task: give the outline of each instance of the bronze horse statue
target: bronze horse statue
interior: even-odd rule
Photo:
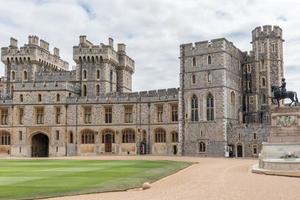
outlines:
[[[291,102],[289,105],[290,107],[294,102],[294,105],[296,105],[300,102],[298,102],[297,93],[293,91],[290,91],[282,92],[279,86],[273,85],[271,87],[272,94],[273,92],[273,97],[271,97],[272,99],[272,103],[275,104],[274,101],[275,99],[277,102],[278,108],[280,105],[280,100],[288,98],[292,101]]]

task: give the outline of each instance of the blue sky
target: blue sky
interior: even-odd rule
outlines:
[[[79,35],[86,35],[94,44],[107,43],[108,37],[113,37],[116,42],[126,42],[128,54],[136,61],[136,71],[133,77],[133,90],[146,90],[163,88],[178,87],[179,61],[179,44],[224,37],[231,41],[242,50],[251,50],[251,30],[258,26],[268,24],[282,26],[284,41],[284,62],[285,74],[288,84],[288,89],[300,92],[300,78],[299,57],[300,47],[300,22],[299,18],[300,8],[300,2],[296,0],[162,0],[25,0],[0,0],[0,47],[8,46],[10,36],[17,38],[19,46],[27,42],[28,35],[36,35],[50,43],[50,48],[58,47],[62,58],[68,61],[71,68],[74,63],[72,59],[72,46],[78,44]],[[0,74],[3,75],[4,67],[1,62],[0,67]]]

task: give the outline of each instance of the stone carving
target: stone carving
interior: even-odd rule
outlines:
[[[289,127],[297,125],[297,120],[296,116],[281,116],[277,117],[277,126],[285,127]]]

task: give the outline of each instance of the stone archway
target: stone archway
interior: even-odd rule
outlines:
[[[42,133],[38,133],[34,135],[33,135],[31,139],[31,156],[34,157],[48,157],[49,155],[49,139],[47,135]]]
[[[243,145],[239,143],[239,145],[238,143],[236,147],[237,157],[243,157]]]

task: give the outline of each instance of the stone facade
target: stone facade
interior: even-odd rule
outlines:
[[[1,94],[0,105],[0,153],[16,156],[60,156],[116,154],[120,155],[135,154],[213,156],[257,156],[263,142],[268,137],[270,124],[270,103],[267,97],[271,95],[270,86],[279,83],[283,75],[282,58],[282,30],[276,26],[256,27],[252,33],[253,50],[249,53],[241,51],[231,42],[223,38],[180,45],[180,88],[176,88],[148,91],[132,92],[132,75],[135,69],[135,62],[126,54],[126,44],[117,44],[117,50],[111,37],[106,44],[94,45],[84,36],[80,36],[78,45],[73,47],[73,58],[76,64],[76,70],[68,71],[68,63],[59,58],[59,49],[55,48],[52,54],[49,50],[49,44],[35,36],[29,36],[28,43],[18,49],[17,39],[11,38],[10,46],[1,48],[1,59],[5,66],[5,76],[0,83]]]

